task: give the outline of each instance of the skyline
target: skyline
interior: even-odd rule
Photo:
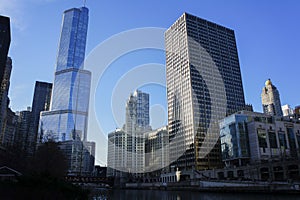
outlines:
[[[153,8],[149,2],[140,3],[136,1],[135,6],[114,4],[116,12],[110,13],[113,3],[104,3],[99,7],[100,3],[92,2],[86,2],[90,10],[90,20],[87,47],[87,57],[93,48],[106,39],[115,34],[129,29],[149,26],[167,28],[184,12],[190,13],[233,29],[235,31],[246,101],[254,105],[254,110],[262,112],[260,94],[266,80],[270,78],[279,90],[282,104],[288,103],[292,106],[299,104],[290,80],[296,79],[299,70],[295,59],[299,53],[298,47],[300,42],[296,35],[298,28],[294,27],[298,14],[299,3],[281,5],[276,1],[272,6],[267,3],[236,3],[228,4],[216,2],[202,4],[196,1],[178,2],[172,2],[172,6],[165,2],[153,1],[158,12],[154,12]],[[13,69],[10,92],[11,106],[14,111],[25,110],[26,106],[31,105],[35,81],[42,81],[53,82],[53,77],[56,58],[62,10],[82,5],[81,1],[75,2],[59,1],[55,0],[40,2],[33,0],[28,0],[27,11],[39,9],[34,16],[30,11],[24,18],[24,27],[19,27],[14,13],[12,17],[12,43],[9,54],[13,60]],[[144,52],[126,60],[130,63],[123,71],[149,60],[154,60],[165,65],[164,56],[161,52],[148,54]],[[153,94],[146,88],[145,92],[149,92],[151,105],[158,102],[164,105],[165,98],[162,89],[158,88],[159,94]],[[110,117],[103,123],[108,124],[104,129],[105,134],[114,129],[115,125]],[[1,2],[0,11],[2,15],[10,16],[3,11],[4,2],[18,2],[18,0]],[[105,96],[111,88],[114,83],[108,81],[108,87],[100,96]],[[47,27],[44,22],[50,10],[53,20],[47,20]],[[104,107],[110,101],[105,97],[99,101],[104,103]],[[291,10],[278,17],[278,12],[287,9]],[[108,106],[101,111],[107,115],[111,107]],[[170,5],[167,15],[162,11]],[[250,10],[255,10],[256,15],[249,19],[249,15],[255,13]],[[278,33],[277,30],[280,25],[284,27]],[[137,61],[135,59],[141,55],[145,56]],[[125,61],[116,63],[121,67]],[[263,12],[265,8],[269,8],[268,12]],[[97,13],[97,8],[104,12]],[[287,74],[281,73],[284,68]],[[109,77],[117,80],[120,77]],[[114,67],[111,72],[117,72]],[[42,64],[44,70],[39,69]],[[20,2],[19,8],[23,6]],[[147,10],[148,6],[152,9]],[[134,13],[135,9],[139,12]],[[30,45],[30,51],[27,50]]]

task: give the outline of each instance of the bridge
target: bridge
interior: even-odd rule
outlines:
[[[68,183],[69,182],[76,184],[89,184],[89,183],[101,185],[107,185],[111,187],[114,186],[114,178],[99,177],[95,177],[77,176],[66,176],[65,179]]]

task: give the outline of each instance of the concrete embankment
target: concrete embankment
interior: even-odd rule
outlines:
[[[129,183],[125,184],[125,189],[149,189],[154,190],[152,189],[163,190],[174,190],[197,191],[203,191],[208,192],[212,191],[227,192],[255,192],[290,193],[300,194],[300,183],[272,182],[274,183],[264,182],[245,182],[223,181],[186,181],[188,182],[170,183]]]

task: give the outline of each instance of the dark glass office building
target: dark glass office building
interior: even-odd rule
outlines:
[[[38,129],[40,117],[40,112],[43,111],[48,111],[50,107],[50,103],[52,90],[52,83],[42,82],[36,81],[35,86],[32,107],[31,121],[29,129],[27,142],[28,146],[28,151],[31,155],[33,154],[36,147],[37,142],[40,138],[37,138],[38,133]]]
[[[7,61],[7,57],[11,40],[10,25],[10,20],[8,17],[2,16],[0,14],[0,84],[2,81],[5,69],[6,61]]]
[[[219,134],[219,121],[228,115],[244,108],[245,104],[240,67],[234,31],[228,28],[186,13],[185,13],[165,32],[166,50],[167,92],[168,104],[168,127],[170,144],[170,154],[171,166],[183,171],[199,170],[216,168],[221,166],[221,156]]]
[[[8,97],[7,97],[9,86],[9,81],[11,70],[11,60],[12,59],[8,58],[8,53],[11,40],[10,25],[10,18],[6,17],[0,15],[0,87],[1,85],[0,92],[0,112],[1,110],[0,117],[0,143],[2,143],[4,135],[4,131],[3,129],[5,125],[5,120],[7,105]]]

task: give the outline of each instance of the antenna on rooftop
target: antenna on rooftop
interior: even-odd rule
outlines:
[[[84,8],[86,5],[86,0],[83,0]]]

